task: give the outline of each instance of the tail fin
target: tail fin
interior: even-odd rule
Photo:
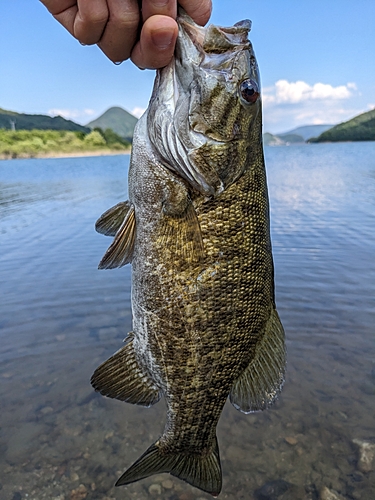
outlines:
[[[168,472],[195,487],[210,494],[215,497],[220,493],[222,484],[222,477],[218,444],[215,436],[212,449],[208,454],[200,455],[181,452],[177,453],[166,453],[155,443],[116,481],[116,486],[119,486],[131,483],[155,474]]]

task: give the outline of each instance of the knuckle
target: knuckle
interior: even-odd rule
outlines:
[[[114,9],[110,11],[109,20],[110,23],[121,27],[125,29],[132,29],[137,28],[140,20],[140,15],[138,9],[131,9],[117,8],[119,9]]]
[[[106,24],[108,20],[109,16],[108,10],[106,8],[102,8],[100,9],[92,10],[88,12],[80,12],[80,17],[83,23],[87,24],[88,25],[95,25]]]

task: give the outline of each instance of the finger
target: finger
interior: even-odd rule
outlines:
[[[176,20],[177,12],[177,4],[176,0],[142,0],[142,13],[143,21],[145,21],[150,17],[156,15],[162,15],[171,17]]]
[[[180,5],[181,5],[189,16],[199,25],[204,26],[208,21],[211,15],[212,11],[212,0],[179,0]]]
[[[77,0],[41,0],[41,1],[51,14],[73,35],[74,29],[74,23],[76,16],[78,12]]]
[[[138,35],[138,28],[140,19],[139,6],[137,0],[107,0],[110,16],[98,45],[108,58],[114,62],[120,62],[129,58]]]
[[[46,7],[51,14],[54,15],[58,14],[74,6],[77,7],[77,0],[40,0],[42,4]]]
[[[146,20],[142,28],[140,40],[135,46],[131,55],[131,60],[139,67],[143,69],[154,69],[166,66],[172,58],[176,41],[178,34],[178,27],[176,21],[170,17],[166,16],[154,15]]]
[[[98,42],[100,39],[104,30],[109,17],[109,12],[106,0],[78,0],[78,10],[74,25],[74,36],[81,42],[90,45]]]
[[[82,43],[90,45],[96,43],[100,40],[109,16],[106,0],[50,0],[43,0],[44,4],[53,15],[70,33]]]

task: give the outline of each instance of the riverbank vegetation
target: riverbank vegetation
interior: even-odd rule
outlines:
[[[104,130],[97,128],[88,133],[80,131],[42,130],[16,130],[0,129],[0,158],[6,159],[17,158],[24,158],[70,154],[77,153],[84,154],[106,152],[124,152],[130,149],[131,144],[110,129]]]

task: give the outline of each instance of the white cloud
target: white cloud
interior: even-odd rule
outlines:
[[[140,118],[146,110],[146,108],[139,107],[135,107],[130,113],[138,118]]]
[[[264,123],[264,130],[273,133],[281,133],[290,130],[299,126],[321,124],[337,124],[346,121],[367,110],[361,108],[338,106],[335,102],[329,103],[326,100],[324,105],[317,106],[315,101],[301,103],[297,105],[281,105],[269,106],[265,108],[263,113]]]
[[[344,85],[334,86],[330,84],[319,82],[311,85],[301,80],[294,82],[290,82],[284,79],[280,79],[273,86],[267,87],[263,90],[263,97],[265,130],[278,133],[293,129],[294,127],[311,124],[334,124],[346,121],[364,110],[353,107],[354,100],[359,94],[355,82],[350,82]]]
[[[95,110],[91,109],[78,110],[76,109],[66,109],[52,108],[54,109],[49,109],[47,113],[52,116],[61,116],[66,119],[73,120],[83,120],[86,118],[90,117],[95,114]]]
[[[350,89],[357,90],[357,85],[353,82],[349,82],[348,84],[347,82],[347,87]]]
[[[348,99],[352,95],[351,91],[356,89],[355,83],[349,83],[345,85],[334,87],[330,84],[318,83],[311,85],[303,81],[289,82],[287,80],[281,79],[276,82],[274,86],[264,89],[263,98],[265,104],[270,103],[298,103],[311,100],[315,100],[336,99],[334,100]]]

